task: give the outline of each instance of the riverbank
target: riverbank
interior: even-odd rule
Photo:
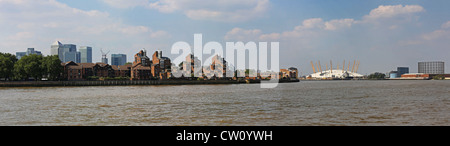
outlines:
[[[239,81],[233,80],[137,80],[133,81],[129,80],[112,80],[110,81],[14,81],[0,82],[0,87],[44,87],[67,86],[117,86],[140,85],[191,85],[212,84],[249,84],[260,83],[260,80],[243,80]],[[279,83],[284,83],[299,82],[299,80],[279,80]]]

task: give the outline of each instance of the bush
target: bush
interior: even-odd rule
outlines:
[[[443,75],[437,75],[433,77],[433,80],[444,80],[445,78],[445,76]]]

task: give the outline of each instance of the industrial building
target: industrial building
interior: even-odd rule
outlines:
[[[325,69],[326,70],[322,70],[322,67],[319,60],[315,65],[311,60],[311,65],[314,73],[308,76],[307,77],[307,78],[312,79],[344,79],[361,78],[364,76],[362,75],[357,73],[357,72],[359,68],[360,61],[356,61],[356,59],[353,63],[353,65],[351,65],[351,62],[348,62],[348,65],[346,69],[345,67],[345,59],[341,69],[339,63],[334,70],[333,68],[332,61],[330,61],[330,65],[326,64]],[[350,71],[350,66],[353,66],[352,67]]]
[[[402,75],[410,73],[409,72],[409,67],[397,67],[397,71],[392,71],[387,74],[389,74],[389,78],[392,79],[400,78]]]
[[[444,62],[440,61],[433,61],[431,62],[419,62],[418,65],[418,73],[431,74],[443,74],[445,73]]]

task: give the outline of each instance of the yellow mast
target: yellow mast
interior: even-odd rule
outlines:
[[[352,73],[354,73],[355,66],[356,62],[356,60],[354,60],[354,63],[352,69]]]
[[[350,61],[349,62],[349,63],[347,67],[347,73],[349,71]]]
[[[360,61],[358,61],[356,71],[354,72],[358,72],[359,67],[360,63]]]
[[[314,73],[316,73],[316,71],[314,67],[313,61],[311,61],[312,68]]]
[[[321,74],[322,72],[320,61],[318,61],[319,63],[319,67]]]

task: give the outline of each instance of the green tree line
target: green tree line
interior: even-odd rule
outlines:
[[[377,72],[376,73],[370,74],[367,78],[367,79],[372,80],[381,80],[385,78],[385,74]]]
[[[36,81],[46,77],[49,80],[60,80],[63,72],[63,67],[59,58],[57,55],[42,57],[44,56],[34,54],[21,57],[20,61],[16,59],[16,56],[8,53],[0,53],[0,79],[9,80],[27,80],[32,77]]]

